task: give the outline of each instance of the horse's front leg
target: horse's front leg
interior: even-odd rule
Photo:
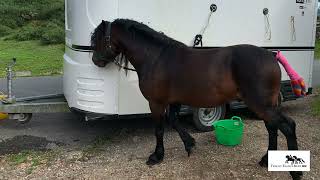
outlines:
[[[164,105],[152,102],[149,102],[150,109],[152,114],[152,117],[155,122],[155,127],[156,145],[155,152],[150,155],[148,161],[145,163],[148,165],[154,165],[159,163],[163,160],[164,154],[163,136],[164,134],[164,116],[165,108],[166,106]]]
[[[182,128],[178,122],[179,121],[178,117],[179,117],[178,113],[179,113],[181,105],[177,104],[173,104],[169,106],[169,121],[172,125],[173,128],[178,132],[180,137],[184,144],[186,150],[188,154],[189,157],[192,152],[192,149],[195,145],[195,141],[193,137],[183,128]]]

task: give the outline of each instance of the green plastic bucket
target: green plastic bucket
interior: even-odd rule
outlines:
[[[240,144],[242,140],[243,134],[243,123],[240,117],[234,116],[231,119],[221,120],[213,122],[212,125],[215,133],[215,137],[216,137],[218,143],[224,145],[228,146],[232,146]]]

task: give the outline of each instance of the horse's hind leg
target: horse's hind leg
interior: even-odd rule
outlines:
[[[290,118],[286,116],[278,110],[271,108],[274,110],[268,110],[263,113],[259,113],[263,116],[266,128],[267,128],[269,136],[269,143],[268,150],[276,150],[277,148],[277,130],[280,129],[280,130],[285,136],[287,140],[288,151],[289,150],[298,150],[297,140],[296,135],[296,125],[294,121]],[[291,171],[290,173],[293,179],[296,180],[300,179],[302,175],[302,171]],[[268,166],[268,151],[262,158],[260,162],[258,163],[262,166]]]
[[[265,126],[268,132],[269,139],[268,150],[277,150],[277,142],[279,123],[278,123],[280,120],[280,116],[279,116],[273,111],[267,111],[262,115],[264,120]],[[259,161],[260,166],[267,167],[268,165],[268,153],[266,153],[262,158],[260,162]]]
[[[278,93],[276,91],[272,93],[270,92],[263,96],[258,94],[251,93],[251,95],[244,96],[244,100],[251,110],[257,113],[258,116],[263,119],[268,132],[269,137],[269,141],[268,150],[277,150],[277,135],[278,129],[284,134],[287,140],[288,148],[290,150],[298,150],[295,128],[296,129],[295,122],[290,118],[286,116],[282,113],[280,111],[276,106],[277,96]],[[259,164],[262,166],[268,166],[268,151],[262,158]],[[302,172],[298,171],[292,171],[290,173],[293,179],[300,179]],[[255,92],[267,92],[261,90]],[[272,98],[266,98],[270,96]],[[265,98],[258,98],[263,97]]]
[[[183,128],[182,128],[178,122],[178,114],[180,110],[180,105],[176,104],[173,104],[169,106],[169,121],[174,129],[178,132],[180,137],[184,144],[186,150],[188,154],[189,157],[192,152],[192,149],[195,145],[195,141],[189,133]]]
[[[164,116],[165,108],[166,106],[161,104],[150,102],[149,104],[152,115],[153,120],[154,120],[156,125],[155,127],[156,145],[155,152],[150,155],[148,161],[145,163],[148,165],[154,165],[159,163],[163,160],[164,154],[163,136],[164,134]]]
[[[297,140],[296,133],[296,124],[294,121],[294,120],[280,112],[281,120],[279,124],[279,128],[282,133],[286,136],[287,142],[288,150],[298,150]],[[301,179],[302,173],[301,171],[291,171],[290,174],[291,174],[292,178],[296,180]]]

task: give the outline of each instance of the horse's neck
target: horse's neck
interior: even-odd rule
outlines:
[[[141,37],[138,37],[133,39],[132,36],[128,35],[128,32],[120,30],[119,30],[116,36],[117,36],[118,40],[122,47],[123,51],[122,53],[127,57],[130,62],[134,67],[137,71],[141,70],[146,64],[153,63],[158,60],[162,53],[162,52],[167,51],[175,51],[171,47],[175,46],[173,42],[168,42],[168,44],[167,45],[165,41],[163,42],[154,42],[150,41],[150,42],[142,40],[145,38]],[[158,44],[161,43],[165,43],[161,45]],[[141,36],[137,34],[136,34],[136,36]]]
[[[145,42],[143,46],[137,41],[133,41],[132,39],[131,43],[128,43],[125,48],[126,49],[125,52],[123,52],[130,62],[134,67],[137,71],[141,70],[146,64],[151,63],[157,60],[161,53],[163,49],[163,48],[156,47],[154,44],[145,44]]]

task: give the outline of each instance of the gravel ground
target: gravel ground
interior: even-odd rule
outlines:
[[[196,148],[190,157],[187,156],[182,143],[177,133],[169,128],[166,128],[164,141],[165,145],[165,157],[162,163],[156,166],[150,167],[145,164],[149,154],[153,152],[155,144],[155,139],[152,129],[119,128],[112,133],[99,137],[88,146],[71,146],[49,142],[43,144],[41,140],[37,140],[39,147],[33,147],[33,152],[26,151],[27,158],[19,161],[19,155],[23,156],[23,152],[17,155],[17,148],[10,154],[0,153],[0,179],[220,179],[257,179],[261,180],[268,179],[277,179],[281,180],[290,179],[289,172],[268,172],[266,168],[261,168],[257,163],[266,152],[268,139],[267,132],[262,121],[255,120],[253,116],[239,114],[244,118],[245,127],[243,140],[242,144],[235,147],[227,147],[217,144],[214,136],[212,132],[202,133],[197,132],[191,127],[187,127],[192,136],[197,140]],[[310,104],[315,95],[303,99],[282,104],[284,111],[297,122],[297,132],[299,147],[302,150],[311,150],[311,171],[304,173],[303,179],[318,179],[320,175],[320,119],[313,117],[310,112]],[[280,133],[278,139],[279,149],[286,149],[286,141],[284,136]],[[3,142],[9,149],[13,142]]]

